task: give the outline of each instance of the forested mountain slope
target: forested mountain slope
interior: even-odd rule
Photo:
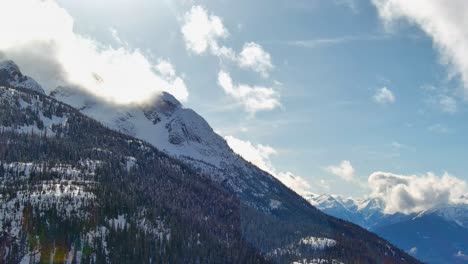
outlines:
[[[350,263],[418,263],[414,259],[377,236],[353,224],[325,215],[267,173],[235,156],[236,163],[217,167],[206,162],[208,170],[199,166],[204,161],[183,158],[160,151],[144,141],[109,129],[73,108],[53,98],[23,88],[3,87],[0,91],[0,122],[1,136],[0,159],[2,163],[2,203],[3,259],[38,258],[50,258],[60,252],[59,262],[67,258],[77,258],[87,262],[91,259],[114,263],[131,262],[138,258],[141,262],[202,263],[252,263],[265,261],[262,256],[275,262],[281,263],[321,261],[325,263],[339,262]],[[180,135],[196,139],[193,128],[182,122]],[[73,237],[69,238],[63,230],[74,230]],[[120,246],[118,234],[127,242]],[[220,175],[225,177],[223,181],[216,180]],[[236,186],[246,187],[239,190]]]
[[[246,244],[242,239],[239,201],[206,178],[198,174],[144,142],[108,129],[70,107],[39,94],[0,87],[0,162],[0,205],[0,227],[1,233],[0,255],[4,263],[41,262],[104,263],[264,263],[264,259]]]

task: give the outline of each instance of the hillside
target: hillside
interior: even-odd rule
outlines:
[[[100,257],[115,263],[110,257],[127,254],[128,260],[142,256],[147,258],[142,261],[169,259],[176,263],[189,263],[194,262],[215,263],[262,262],[264,258],[281,263],[322,261],[327,262],[339,261],[347,263],[418,263],[415,259],[373,234],[353,224],[330,217],[322,213],[270,175],[230,152],[238,163],[224,165],[220,168],[207,164],[211,170],[200,169],[203,161],[177,157],[166,150],[160,151],[144,141],[109,129],[73,108],[50,97],[22,88],[5,87],[0,90],[1,105],[0,118],[3,142],[0,154],[3,170],[2,198],[5,204],[2,225],[5,234],[4,257],[18,259],[39,254],[48,257],[59,248],[55,234],[68,232],[56,232],[48,236],[50,223],[55,223],[55,230],[64,230],[64,223],[73,222],[74,239],[67,237],[61,240],[61,253],[80,257],[86,256]],[[132,250],[125,249],[109,236],[115,232],[120,233],[118,225],[126,227],[123,236]],[[182,136],[193,135],[196,130],[182,122]],[[141,240],[147,252],[143,254],[135,243]],[[85,240],[94,247],[83,247]],[[36,223],[26,225],[31,217]],[[224,175],[228,180],[215,180]],[[240,190],[234,186],[244,186]]]

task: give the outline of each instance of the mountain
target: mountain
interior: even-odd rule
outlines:
[[[328,214],[357,224],[367,229],[371,229],[382,221],[385,216],[383,212],[384,208],[384,204],[381,200],[373,198],[367,199],[357,199],[349,198],[337,195],[330,195],[324,194],[320,195],[314,194],[307,194],[305,197],[310,203],[322,211]]]
[[[108,129],[69,106],[41,94],[25,90],[0,87],[0,263],[7,263],[268,263],[266,259],[242,239],[240,207],[239,201],[210,180],[142,141]]]
[[[59,87],[49,96],[10,84],[0,90],[0,127],[2,143],[0,149],[2,184],[2,227],[4,244],[0,247],[3,258],[12,260],[55,257],[59,251],[59,263],[66,257],[97,260],[114,263],[168,262],[173,263],[261,263],[269,260],[278,263],[419,263],[418,261],[379,237],[353,224],[329,216],[321,212],[270,175],[234,154],[223,139],[214,132],[204,119],[190,109],[186,109],[170,94],[162,94],[141,105],[123,106],[101,101],[75,88]]]
[[[10,86],[32,90],[39,93],[44,94],[44,91],[40,85],[36,81],[29,77],[22,74],[18,66],[14,62],[10,60],[0,61],[0,86]]]
[[[399,213],[389,214],[384,213],[384,203],[378,199],[355,199],[334,195],[319,195],[311,194],[306,197],[311,203],[324,212],[333,216],[353,222],[374,232],[420,259],[429,263],[468,263],[468,257],[465,255],[468,250],[468,204],[462,204],[441,206],[433,209],[407,215]]]

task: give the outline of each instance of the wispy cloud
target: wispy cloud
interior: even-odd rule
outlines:
[[[431,125],[427,128],[430,132],[434,133],[439,134],[446,134],[450,133],[450,131],[448,127],[442,124],[438,123],[436,124]]]
[[[354,13],[356,14],[359,13],[359,9],[358,4],[356,0],[333,0],[333,2],[337,5],[346,7]]]
[[[305,48],[311,48],[326,47],[330,46],[346,44],[354,42],[369,41],[377,41],[389,39],[389,35],[358,35],[354,36],[344,36],[329,38],[323,38],[309,39],[290,41],[286,43],[289,45]]]
[[[423,85],[422,88],[425,94],[425,102],[430,105],[445,113],[454,114],[458,112],[458,102],[456,98],[450,92],[446,87],[441,87],[441,88],[430,85]]]

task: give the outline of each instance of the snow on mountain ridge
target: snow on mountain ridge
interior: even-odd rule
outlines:
[[[427,215],[434,214],[439,216],[445,219],[445,220],[453,222],[462,227],[468,229],[468,204],[459,204],[455,205],[448,205],[424,211],[418,214],[413,218],[418,218],[423,217]]]
[[[355,199],[351,197],[345,197],[337,195],[330,195],[324,194],[320,195],[310,194],[304,197],[313,205],[322,211],[333,216],[358,224],[368,229],[375,225],[380,219],[384,217],[383,208],[384,210],[384,202],[376,198],[359,199]]]
[[[203,118],[190,109],[183,108],[180,102],[168,93],[163,93],[159,96],[155,97],[144,104],[120,105],[104,102],[85,92],[72,87],[60,87],[50,94],[57,99],[75,107],[85,114],[100,121],[110,128],[144,140],[161,149],[170,155],[180,158],[186,157],[208,163],[219,168],[221,161],[229,158],[228,152],[229,148],[223,139],[215,133]]]
[[[75,87],[59,87],[52,92],[51,96],[78,109],[84,114],[102,123],[109,128],[146,141],[169,155],[182,161],[198,171],[207,175],[213,180],[226,186],[238,194],[248,196],[256,207],[261,207],[264,211],[278,210],[284,207],[271,207],[262,197],[269,193],[275,196],[283,190],[282,188],[269,189],[275,179],[270,175],[253,166],[232,151],[225,139],[218,135],[203,118],[191,109],[184,108],[180,102],[168,93],[162,93],[141,104],[119,105],[103,101],[88,93]]]
[[[12,86],[16,88],[20,88],[32,90],[39,93],[44,94],[45,93],[41,86],[33,79],[29,77],[22,74],[19,68],[13,61],[9,60],[0,61],[0,86]]]

